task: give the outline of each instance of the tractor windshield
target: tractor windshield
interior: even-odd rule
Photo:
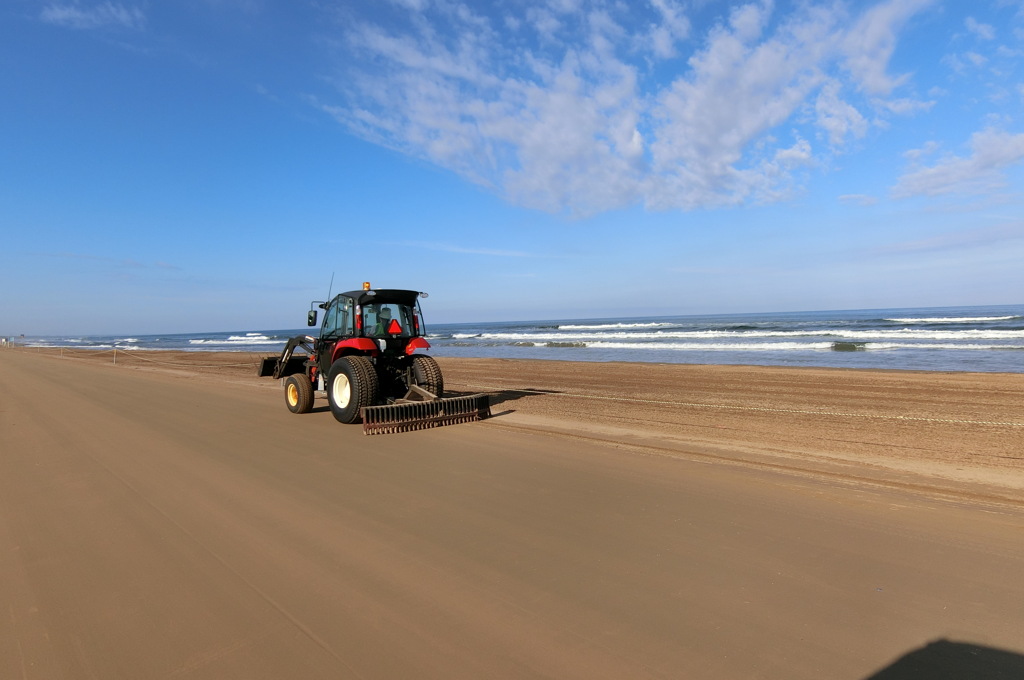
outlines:
[[[418,334],[414,318],[413,310],[410,306],[393,303],[385,304],[371,304],[363,305],[363,327],[365,335],[379,338],[394,337],[410,338]]]

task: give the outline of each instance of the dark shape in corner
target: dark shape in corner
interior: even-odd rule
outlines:
[[[870,680],[1024,680],[1024,656],[1013,652],[966,643],[961,643],[940,639],[908,653],[890,665],[865,679]]]

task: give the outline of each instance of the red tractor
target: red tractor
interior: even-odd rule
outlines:
[[[362,290],[338,294],[328,302],[312,304],[306,321],[309,326],[317,325],[317,306],[325,312],[318,337],[303,335],[290,338],[279,357],[267,357],[261,363],[258,375],[285,380],[285,402],[292,413],[307,413],[312,409],[316,394],[326,394],[333,416],[342,423],[364,423],[364,433],[397,432],[481,419],[490,415],[488,395],[477,395],[443,398],[444,384],[441,369],[433,358],[420,352],[431,347],[425,338],[419,299],[426,293],[393,289],[373,289],[366,282]]]

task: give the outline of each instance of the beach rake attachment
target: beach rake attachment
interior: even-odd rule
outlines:
[[[363,407],[361,413],[364,435],[406,432],[481,420],[491,415],[488,395],[484,394],[456,397],[440,398],[414,385],[405,397],[387,405]]]

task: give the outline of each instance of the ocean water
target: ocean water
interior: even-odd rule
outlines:
[[[543,359],[552,360],[838,367],[943,371],[1024,372],[1024,305],[930,308],[754,314],[616,318],[446,324],[426,324],[433,356]],[[25,345],[139,351],[160,349],[234,351],[271,355],[280,351],[287,339],[312,329],[294,329],[161,335],[15,338]]]

